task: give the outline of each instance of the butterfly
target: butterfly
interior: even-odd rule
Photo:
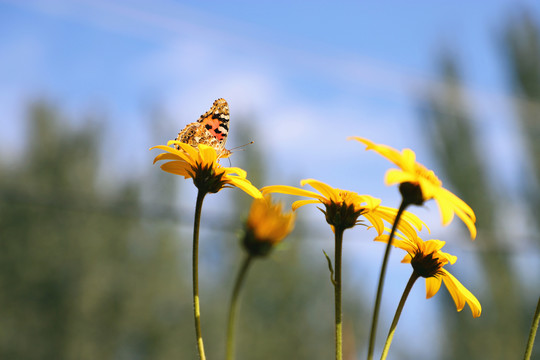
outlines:
[[[213,147],[220,157],[228,157],[232,152],[224,147],[227,139],[229,127],[229,110],[227,102],[222,98],[214,101],[212,107],[195,122],[188,124],[183,130],[179,132],[176,140],[190,145],[196,148],[200,144],[204,144]],[[181,149],[176,144],[176,149]]]

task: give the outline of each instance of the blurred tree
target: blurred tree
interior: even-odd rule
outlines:
[[[507,68],[508,81],[519,99],[514,104],[518,115],[517,120],[521,129],[523,139],[528,151],[527,163],[530,167],[530,171],[526,171],[520,188],[524,189],[523,196],[524,203],[528,205],[536,225],[536,231],[540,230],[540,221],[537,220],[540,213],[540,89],[540,31],[538,23],[527,12],[523,11],[517,15],[511,17],[504,31],[502,44],[504,58]],[[540,243],[540,238],[536,238],[536,240]]]
[[[0,183],[0,321],[0,359],[169,359],[180,355],[179,339],[185,338],[182,332],[181,309],[192,306],[180,295],[182,282],[177,265],[177,249],[170,228],[147,230],[140,221],[139,184],[116,183],[108,192],[101,189],[97,179],[99,166],[97,141],[99,133],[95,128],[87,127],[79,131],[71,130],[52,106],[39,102],[31,107],[28,127],[30,134],[25,151],[14,168],[2,168]]]
[[[487,175],[486,155],[479,149],[477,140],[481,135],[474,127],[473,117],[468,109],[466,97],[462,92],[461,80],[455,56],[445,51],[439,62],[440,70],[445,86],[432,92],[421,101],[420,113],[425,134],[443,171],[443,179],[476,211],[479,237],[477,245],[485,249],[476,255],[482,267],[486,288],[483,294],[478,294],[483,307],[483,315],[474,321],[466,316],[457,316],[452,310],[445,313],[445,322],[448,333],[447,343],[443,353],[447,359],[509,359],[521,356],[524,350],[531,313],[523,296],[523,286],[511,263],[508,251],[508,241],[499,230],[497,209],[503,209],[507,197],[493,191],[494,185]],[[532,215],[540,213],[539,189],[540,171],[540,146],[538,140],[540,132],[539,116],[540,86],[540,40],[538,28],[530,17],[525,15],[509,22],[505,31],[505,54],[508,65],[508,73],[516,91],[522,97],[516,104],[519,119],[529,151],[529,156],[534,174],[521,185],[528,190],[522,200],[531,210]]]

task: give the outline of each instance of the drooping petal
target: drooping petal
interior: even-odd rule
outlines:
[[[250,181],[244,178],[240,177],[232,176],[227,177],[228,182],[242,190],[254,198],[263,198],[262,194],[256,187],[252,185]]]
[[[384,228],[384,224],[380,216],[376,216],[373,212],[369,212],[362,215],[373,225],[379,235],[383,234]]]
[[[475,239],[477,234],[477,230],[474,221],[466,214],[460,210],[456,210],[456,214],[464,223],[467,227],[470,233],[472,241],[473,240]]]
[[[476,217],[473,210],[462,200],[452,193],[445,189],[443,187],[437,195],[437,199],[439,203],[444,202],[446,207],[455,213],[465,224],[469,230],[471,235],[471,239],[475,239],[477,232],[475,225]]]
[[[425,285],[426,283],[426,299],[428,299],[435,295],[439,290],[442,282],[442,280],[440,276],[436,276],[438,277],[432,277],[426,278]]]
[[[454,209],[452,206],[446,199],[437,197],[438,198],[436,198],[441,217],[441,221],[444,226],[448,225],[453,219],[454,215]]]
[[[460,209],[471,218],[472,221],[476,221],[476,217],[473,210],[472,209],[468,204],[451,192],[446,189],[442,188],[441,192],[455,207]]]
[[[473,317],[479,317],[481,314],[481,306],[479,302],[476,297],[457,280],[454,276],[444,269],[442,269],[444,275],[443,280],[455,303],[458,311],[461,311],[466,303],[468,304],[471,310]]]

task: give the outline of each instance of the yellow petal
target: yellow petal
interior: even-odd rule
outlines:
[[[369,195],[358,195],[359,200],[363,203],[365,203],[365,207],[371,210],[376,208],[379,207],[380,203],[381,203],[381,199],[376,198]]]
[[[424,247],[423,251],[425,254],[434,253],[438,251],[445,245],[445,241],[443,241],[435,239],[431,239],[431,240],[424,241]]]
[[[473,210],[464,201],[459,198],[454,194],[446,189],[440,188],[437,192],[435,199],[439,205],[440,210],[444,203],[444,207],[448,210],[446,211],[451,211],[457,215],[465,224],[469,230],[471,235],[471,238],[474,239],[477,233],[475,225],[476,217]],[[449,220],[443,217],[443,224],[449,223],[453,217],[453,213]],[[444,221],[448,221],[445,223]],[[442,216],[442,209],[441,214]]]
[[[412,257],[410,254],[408,254],[402,259],[401,263],[411,263]]]
[[[284,185],[273,185],[262,188],[261,190],[263,194],[272,193],[280,193],[292,195],[303,196],[318,199],[322,201],[325,199],[321,195],[314,192],[290,186]]]
[[[380,217],[381,216],[376,216],[373,212],[369,212],[362,215],[374,226],[380,236],[383,233],[384,229],[384,224]]]
[[[230,183],[235,186],[247,193],[249,195],[255,198],[263,198],[263,196],[260,191],[247,180],[244,178],[233,176],[227,176],[228,183]]]
[[[199,144],[198,146],[199,152],[200,157],[204,164],[208,164],[216,162],[217,158],[217,154],[215,149],[207,145],[203,144]]]
[[[188,178],[192,177],[192,172],[191,174],[192,169],[190,165],[183,161],[169,161],[169,162],[162,164],[160,167],[162,170],[170,173],[182,176],[184,176],[184,178]]]
[[[183,143],[178,141],[170,141],[169,140],[168,145],[172,144],[177,145],[192,159],[197,159],[198,157],[198,152],[195,148],[188,144]]]
[[[305,179],[301,181],[301,186],[306,186],[304,185],[308,184],[314,188],[322,194],[325,198],[330,199],[336,201],[335,196],[337,192],[336,189],[333,188],[327,184],[314,179]]]
[[[472,314],[475,318],[481,316],[481,306],[479,302],[476,297],[457,280],[454,276],[444,269],[440,269],[444,272],[443,280],[455,303],[458,311],[461,311],[466,303],[468,304],[471,309]]]
[[[426,223],[421,220],[418,216],[407,211],[402,212],[402,219],[403,219],[414,226],[420,231],[425,227],[428,231],[429,232],[431,231],[430,230]]]
[[[470,220],[476,221],[476,218],[474,212],[470,206],[465,202],[447,189],[441,188],[441,191],[444,195],[455,207],[460,209],[465,213],[472,219]]]
[[[439,290],[441,285],[442,280],[441,277],[428,277],[430,278],[426,278],[426,283],[425,281],[426,287],[426,299],[428,299],[435,295]]]
[[[244,178],[246,178],[247,174],[246,171],[238,167],[232,167],[228,168],[223,168],[227,174],[237,174],[237,176]]]
[[[396,184],[401,183],[407,182],[416,183],[418,180],[417,176],[399,169],[390,169],[386,172],[385,177],[385,184],[388,186]]]
[[[398,238],[394,238],[392,241],[392,246],[399,248],[408,252],[409,253],[413,253],[417,248],[410,242],[406,240],[402,240]],[[389,239],[389,235],[388,234],[384,234],[378,236],[374,238],[374,242],[375,241],[387,243]],[[399,234],[395,234],[398,236],[402,238],[404,238]]]
[[[445,226],[449,224],[453,219],[454,215],[454,209],[452,205],[444,198],[437,198],[439,197],[435,198],[440,212],[442,224]]]
[[[292,210],[294,211],[298,209],[300,207],[308,204],[317,203],[322,203],[318,200],[297,200],[299,201],[295,201],[292,205]]]
[[[179,156],[178,155],[166,152],[167,153],[162,153],[158,155],[155,157],[153,162],[154,164],[158,161],[165,160],[179,160]]]
[[[410,149],[403,149],[402,152],[402,157],[401,166],[400,166],[404,171],[412,173],[415,173],[416,160],[416,156],[414,152]]]
[[[395,221],[395,218],[397,214],[397,209],[381,206],[379,206],[374,212],[384,220],[385,220],[391,224]],[[412,226],[403,218],[399,221],[397,229],[405,234],[409,237],[416,236],[416,232]]]
[[[373,142],[367,139],[359,137],[349,137],[348,140],[352,139],[360,142],[366,145],[366,150],[373,150],[389,160],[398,166],[401,166],[402,158],[401,153],[397,150],[389,146],[380,144],[376,144]]]
[[[193,161],[191,158],[181,151],[178,150],[169,146],[159,145],[151,148],[150,149],[150,150],[155,149],[159,149],[171,154],[177,156],[187,162],[192,163]],[[154,160],[155,164],[156,160]]]

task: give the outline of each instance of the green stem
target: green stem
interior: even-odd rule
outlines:
[[[399,208],[394,221],[386,248],[381,268],[375,304],[372,317],[372,321],[367,360],[373,360],[373,355],[376,335],[378,320],[380,306],[384,284],[385,275],[390,252],[392,241],[396,231],[398,223],[403,212],[409,203],[408,203],[403,200]]]
[[[341,360],[343,351],[342,350],[342,296],[341,292],[342,256],[342,246],[344,229],[336,228],[335,229],[335,267],[334,282],[335,304],[335,354],[336,360]]]
[[[232,360],[234,356],[234,344],[235,316],[237,305],[237,300],[249,266],[253,258],[251,255],[247,255],[237,275],[232,295],[230,304],[228,321],[227,330],[226,353],[226,360]]]
[[[533,319],[531,326],[530,332],[524,358],[524,360],[529,360],[532,354],[532,351],[536,334],[537,331],[539,326],[540,320],[540,296],[539,299]]]
[[[400,316],[407,298],[415,282],[419,277],[419,276],[414,270],[407,284],[400,301],[397,309],[392,323],[385,343],[381,357],[381,360],[385,360],[387,356]]]
[[[198,249],[199,231],[202,205],[206,192],[199,190],[197,196],[194,221],[193,240],[193,258],[192,262],[193,270],[192,268],[193,276],[193,302],[194,310],[195,328],[197,345],[199,357],[200,360],[206,360],[200,322],[200,309],[198,283]]]

